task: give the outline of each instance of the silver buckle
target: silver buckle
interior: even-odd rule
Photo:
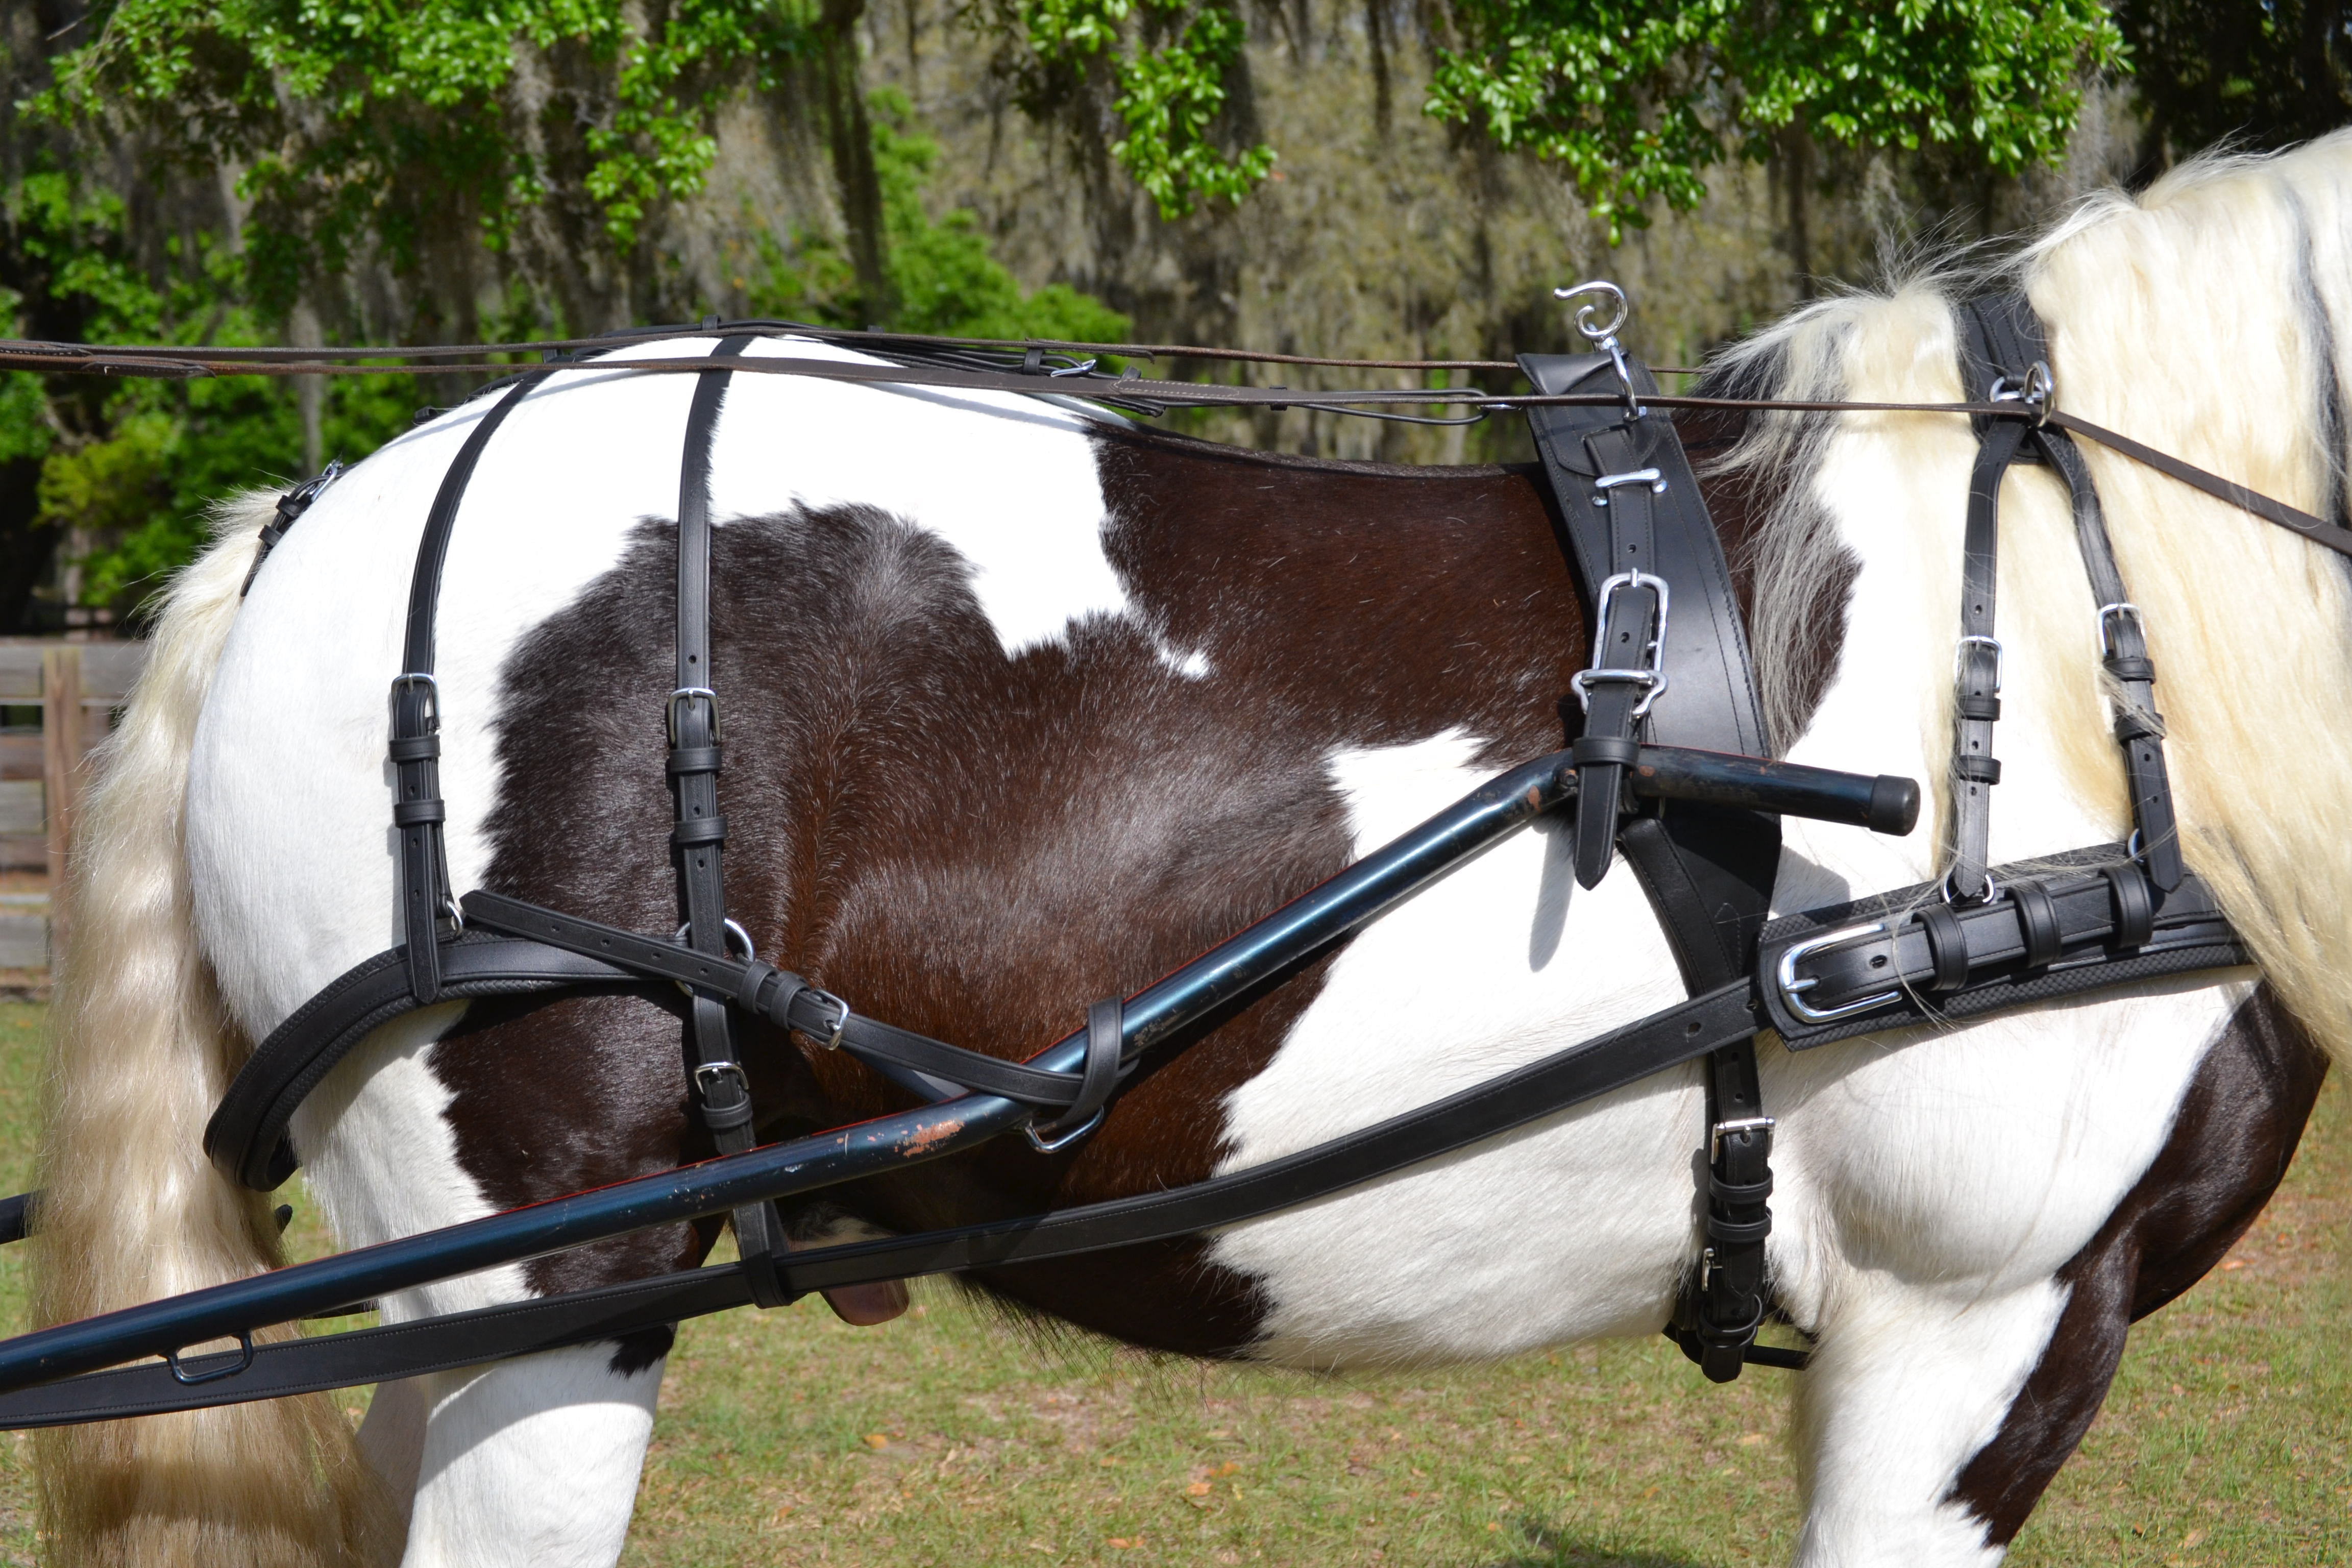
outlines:
[[[1790,1011],[1805,1023],[1819,1024],[1839,1020],[1900,999],[1900,989],[1887,991],[1834,1007],[1818,1010],[1801,1000],[1801,994],[1819,985],[1819,976],[1799,977],[1796,964],[1814,952],[1861,938],[1889,934],[1888,922],[1882,921],[1844,928],[1793,944],[1782,953],[1775,965],[1775,983]]]
[[[1572,674],[1570,684],[1580,703],[1589,711],[1591,684],[1601,679],[1643,683],[1646,689],[1633,710],[1633,717],[1643,717],[1669,684],[1663,668],[1663,643],[1667,632],[1670,611],[1670,590],[1665,579],[1636,569],[1605,578],[1598,593],[1594,617],[1596,631],[1591,668]],[[1612,600],[1618,592],[1633,587],[1650,587],[1656,598],[1656,612],[1653,635],[1643,649],[1643,668],[1607,665],[1608,651],[1604,646]],[[1638,476],[1616,476],[1630,482]]]
[[[1999,638],[1989,636],[1967,635],[1958,638],[1956,643],[1953,677],[1956,686],[1965,678],[1965,659],[1971,646],[1987,647],[1990,650],[1993,661],[1993,696],[1999,696],[2002,689],[2003,647]]]
[[[805,991],[824,1003],[829,1004],[837,1013],[829,1036],[820,1040],[814,1033],[804,1029],[800,1031],[827,1051],[837,1049],[846,1026],[854,1016],[849,1005],[837,995],[815,986],[808,986]]]
[[[2140,626],[2144,637],[2145,622],[2139,606],[2127,601],[2101,605],[2095,613],[2100,651],[2103,657],[2110,656],[2114,650],[2109,630],[2111,623],[2126,616]]]
[[[693,1070],[692,1077],[698,1096],[707,1102],[710,1099],[709,1088],[712,1081],[720,1078],[731,1078],[741,1091],[748,1097],[749,1092],[748,1082],[740,1063],[732,1060],[722,1060],[698,1065]]]
[[[404,687],[420,685],[427,689],[428,702],[425,716],[425,733],[438,731],[440,700],[436,679],[433,674],[423,672],[404,672],[394,677],[391,683],[392,692],[395,699]]]
[[[719,714],[715,690],[707,687],[684,687],[673,689],[666,703],[666,720],[669,742],[674,747],[677,744],[679,705],[682,700],[701,699],[709,702],[710,709],[711,742],[716,745],[720,738]]]
[[[1731,1119],[1714,1123],[1710,1130],[1708,1158],[1711,1164],[1719,1155],[1721,1143],[1726,1136],[1744,1131],[1759,1131],[1769,1132],[1778,1126],[1776,1119],[1770,1116],[1759,1115],[1752,1117]]]

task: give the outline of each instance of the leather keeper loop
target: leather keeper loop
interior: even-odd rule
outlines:
[[[389,759],[396,764],[436,761],[442,754],[438,733],[429,733],[422,736],[409,737],[395,736],[390,741],[387,748]]]
[[[1929,989],[1937,991],[1955,991],[1966,984],[1969,968],[1966,936],[1960,920],[1947,904],[1933,903],[1923,906],[1916,911],[1935,968]]]
[[[1570,749],[1573,766],[1611,765],[1631,766],[1638,762],[1641,748],[1638,741],[1630,738],[1604,735],[1587,735],[1575,740]]]
[[[677,824],[671,834],[671,843],[677,847],[688,847],[699,845],[722,843],[727,836],[724,815],[715,815],[709,817],[692,819]]]
[[[2145,683],[2152,683],[2157,679],[2154,664],[2148,658],[2115,656],[2102,661],[2107,672],[2120,681]]]
[[[2025,949],[2026,967],[2039,970],[2058,960],[2063,951],[2062,925],[2055,902],[2042,883],[2030,879],[2012,882],[2005,887],[2016,911]]]
[[[1990,722],[1999,721],[2002,704],[1998,697],[1962,692],[1957,699],[1957,711],[1964,718]]]
[[[1760,1180],[1748,1183],[1734,1183],[1710,1173],[1709,1192],[1713,1199],[1728,1205],[1749,1205],[1766,1202],[1773,1192],[1773,1179],[1769,1171]]]
[[[674,749],[669,752],[666,771],[673,778],[692,774],[716,773],[721,770],[722,747],[713,745],[705,747],[682,747]]]
[[[1710,1240],[1727,1245],[1752,1245],[1765,1240],[1771,1231],[1771,1220],[1769,1216],[1751,1222],[1734,1222],[1710,1214],[1706,1219],[1705,1231]]]
[[[403,826],[440,823],[446,819],[446,803],[436,797],[419,800],[394,802],[393,815],[394,826]]]
[[[1962,755],[1955,758],[1953,767],[1954,775],[1962,781],[1997,785],[2001,776],[2001,764],[1997,758]]]
[[[753,957],[745,963],[733,999],[737,1006],[748,1013],[759,1013],[762,1011],[760,1001],[761,992],[770,978],[784,973]]]
[[[2110,942],[2116,948],[2139,948],[2153,939],[2154,900],[2145,874],[2137,863],[2105,867],[2102,873],[2109,884],[2115,928]]]
[[[2161,715],[2131,707],[2119,707],[2115,715],[2113,728],[2117,739],[2126,742],[2141,739],[2164,739],[2167,733]]]
[[[750,1125],[754,1116],[754,1108],[748,1095],[740,1095],[722,1107],[705,1100],[699,1109],[700,1117],[707,1128],[715,1135]]]

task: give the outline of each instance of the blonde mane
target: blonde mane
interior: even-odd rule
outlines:
[[[2352,347],[2352,132],[2275,157],[2217,156],[2182,166],[2136,199],[2111,191],[2088,199],[2023,254],[2003,262],[1929,268],[1878,292],[1836,298],[1810,307],[1722,356],[1717,375],[1787,398],[1958,399],[1953,304],[1979,290],[2022,285],[2047,328],[2060,406],[2308,510],[2342,519],[2347,451],[2342,409]],[[2211,883],[2268,977],[2302,1023],[2338,1059],[2352,1063],[2352,973],[2344,941],[2352,892],[2352,578],[2340,557],[2086,441],[2119,563],[2148,630],[2188,864]],[[1793,677],[1824,632],[1823,557],[1843,548],[1815,475],[1832,438],[1891,443],[1906,471],[1945,473],[1973,444],[1964,423],[1948,416],[1761,416],[1726,465],[1752,471],[1777,490],[1756,549],[1755,640],[1774,733],[1786,748],[1808,721]],[[2012,474],[2002,516],[2001,617],[2010,668],[2037,668],[2066,786],[2126,822],[2121,768],[2107,731],[2086,591],[2056,482],[2039,473]],[[1949,725],[1949,690],[1928,694],[1927,729]],[[1924,612],[1930,626],[1958,626],[1940,595]],[[1948,779],[1935,779],[1938,818],[1948,809]],[[1944,497],[1955,530],[1962,495]],[[1959,563],[1949,551],[1952,604]]]

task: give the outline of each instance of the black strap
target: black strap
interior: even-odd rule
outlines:
[[[2179,885],[2184,870],[2162,742],[2166,729],[2154,700],[2155,668],[2147,651],[2142,613],[2130,600],[2111,545],[2095,481],[2070,434],[2046,420],[2030,425],[1978,417],[1975,422],[1980,439],[1989,445],[1995,424],[2019,430],[2023,446],[2019,458],[2048,464],[2067,487],[2078,545],[2096,605],[2096,630],[2104,665],[2114,684],[2114,731],[2123,752],[2139,854],[2158,889],[2168,891]],[[2035,399],[2045,406],[2054,395],[2042,327],[2021,291],[1969,300],[1960,312],[1963,394],[1999,401]]]
[[[1455,1151],[1591,1100],[1748,1037],[1758,1026],[1745,978],[1412,1111],[1293,1155],[1181,1188],[1016,1219],[791,1254],[781,1266],[793,1293],[910,1276],[1038,1261],[1195,1234],[1301,1205]],[[253,1347],[249,1362],[242,1352],[181,1359],[179,1377],[162,1363],[100,1373],[0,1394],[0,1429],[15,1429],[226,1404],[396,1379],[593,1340],[745,1304],[752,1297],[740,1270],[731,1266],[528,1300],[431,1321]]]
[[[1992,875],[1993,896],[1976,903],[1947,904],[1927,885],[1788,917],[1767,927],[1758,963],[1758,983],[1769,1019],[1790,1049],[1803,1049],[1852,1036],[2011,1009],[2137,980],[2247,962],[2224,913],[2209,887],[2192,873],[2168,893],[2118,845],[2048,858]]]
[[[724,954],[729,942],[722,866],[725,824],[719,806],[717,782],[722,759],[710,642],[710,532],[709,480],[711,448],[731,371],[716,369],[699,374],[689,409],[681,458],[677,542],[676,685],[666,704],[665,721],[670,750],[665,769],[676,799],[672,840],[687,946],[702,954]],[[740,1152],[754,1146],[758,1137],[748,1079],[735,1055],[727,1000],[696,992],[688,1005],[686,1040],[694,1103],[719,1153]],[[753,1300],[763,1309],[783,1305],[792,1299],[777,1275],[777,1258],[787,1248],[782,1219],[772,1202],[739,1207],[730,1216]],[[749,334],[722,339],[714,352],[723,358],[740,354],[753,340]]]
[[[433,1005],[442,994],[439,939],[457,927],[446,868],[443,826],[446,815],[438,781],[440,713],[435,671],[435,626],[440,583],[450,538],[469,480],[488,441],[514,407],[551,373],[540,369],[522,375],[480,416],[445,474],[427,517],[413,574],[402,669],[392,684],[390,758],[395,777],[394,817],[400,845],[398,898],[411,994],[418,1006]]]
[[[1706,993],[1748,971],[1768,910],[1780,848],[1778,819],[1763,813],[1686,802],[1625,818],[1621,786],[1639,731],[1658,742],[1761,755],[1768,741],[1728,563],[1671,419],[1632,413],[1656,384],[1639,362],[1623,361],[1632,408],[1530,408],[1529,418],[1559,508],[1561,533],[1588,597],[1596,635],[1591,668],[1577,678],[1583,731],[1571,747],[1580,783],[1572,847],[1579,883],[1594,886],[1621,846],[1657,914],[1690,993]],[[1684,1341],[1712,1379],[1737,1377],[1761,1319],[1768,1209],[1709,1194],[1700,1268],[1668,1331]],[[1743,1037],[1713,1055],[1707,1068],[1708,1126],[1762,1119],[1752,1042]],[[1544,393],[1595,388],[1616,380],[1619,359],[1604,353],[1520,359],[1524,373]],[[1711,1181],[1769,1184],[1769,1122],[1729,1142],[1709,1133]]]
[[[240,599],[248,596],[264,563],[285,536],[321,494],[344,472],[344,464],[334,458],[314,478],[278,497],[272,518],[260,529],[255,555],[240,591]]]
[[[2023,442],[2024,427],[2014,422],[1997,422],[1980,441],[1971,477],[1964,539],[1960,637],[1955,657],[1956,717],[1953,763],[1953,826],[1948,885],[1958,899],[1984,897],[1990,854],[1990,792],[2000,773],[1993,751],[1994,726],[2000,710],[2001,647],[1995,635],[1999,499],[2002,483]]]

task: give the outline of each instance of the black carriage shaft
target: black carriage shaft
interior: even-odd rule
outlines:
[[[1034,1109],[993,1095],[970,1095],[823,1134],[780,1143],[24,1335],[0,1344],[0,1390],[14,1389],[318,1313],[327,1309],[665,1224],[808,1191],[961,1152],[1026,1122]],[[1557,752],[1502,773],[1435,817],[1135,995],[1126,1005],[1123,1027],[1129,1049],[1160,1044],[1239,1002],[1423,887],[1471,860],[1567,797],[1573,783]],[[1031,1058],[1035,1066],[1069,1072],[1080,1065],[1086,1038],[1080,1030]]]

